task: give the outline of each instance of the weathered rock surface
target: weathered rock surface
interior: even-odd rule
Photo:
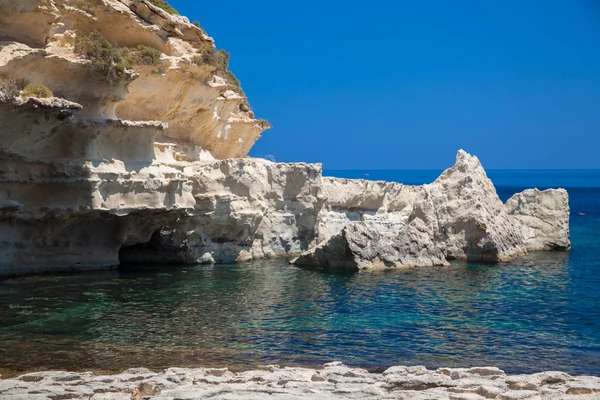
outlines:
[[[291,261],[296,265],[327,269],[344,269],[355,270],[450,265],[439,248],[427,233],[423,224],[414,222],[397,230],[386,230],[381,226],[371,226],[364,222],[352,222],[345,226],[342,231]]]
[[[26,0],[0,2],[0,77],[16,80],[25,80],[46,85],[57,96],[80,104],[84,107],[74,118],[74,122],[117,120],[118,119],[135,121],[158,120],[164,122],[170,127],[162,132],[163,142],[171,143],[173,153],[182,153],[181,157],[189,156],[185,146],[178,148],[181,141],[203,149],[206,157],[219,158],[244,157],[263,131],[270,126],[264,121],[255,119],[244,95],[209,63],[197,65],[192,60],[214,49],[214,40],[184,17],[172,16],[145,0]],[[84,35],[97,30],[110,42],[120,47],[149,46],[163,52],[160,66],[136,66],[127,79],[117,84],[110,84],[102,73],[90,68],[90,61],[76,55],[73,47],[77,35]],[[98,133],[97,141],[101,141],[104,134],[103,130],[92,130]],[[66,135],[58,132],[53,134],[56,142]],[[94,15],[79,8],[83,3]],[[78,137],[70,137],[76,146]]]
[[[268,123],[255,119],[246,99],[225,70],[193,60],[214,51],[214,40],[184,17],[172,16],[145,0],[26,0],[0,2],[0,78],[15,81],[26,80],[48,86],[56,97],[41,100],[0,90],[0,276],[52,271],[107,268],[123,262],[164,263],[229,262],[271,257],[291,257],[303,254],[298,263],[323,267],[367,268],[444,265],[451,259],[497,261],[509,259],[531,250],[568,250],[568,198],[565,191],[524,192],[503,206],[477,158],[459,151],[456,164],[431,184],[420,186],[321,177],[321,165],[276,163],[245,157]],[[111,82],[73,51],[76,37],[96,30],[117,47],[145,45],[161,52],[160,65],[141,65],[127,71],[119,82]]]
[[[166,262],[181,263],[246,261],[252,259],[283,257],[289,254],[297,254],[307,249],[314,239],[317,216],[323,204],[320,181],[321,165],[301,164],[277,164],[261,159],[232,159],[188,166],[183,171],[182,178],[187,180],[186,187],[194,203],[187,216],[162,227],[148,243],[122,248],[122,262]]]
[[[420,217],[428,225],[436,243],[443,247],[447,258],[455,258],[476,261],[502,261],[525,253],[523,241],[514,218],[509,216],[497,194],[492,182],[487,176],[479,160],[463,151],[458,151],[456,164],[442,173],[440,177],[430,185],[424,185],[424,190],[420,192],[409,220]]]
[[[0,398],[8,400],[25,399],[46,400],[67,399],[112,400],[237,399],[386,399],[479,400],[492,399],[509,400],[532,399],[590,400],[600,398],[600,378],[589,376],[573,376],[560,372],[545,372],[528,375],[506,375],[501,369],[490,367],[428,369],[422,366],[405,367],[401,366],[392,367],[381,373],[371,373],[363,369],[347,367],[338,362],[324,364],[323,369],[267,367],[257,370],[234,373],[225,368],[216,369],[206,368],[196,369],[170,368],[161,373],[155,373],[144,368],[135,368],[118,375],[98,376],[88,372],[81,373],[61,372],[38,372],[23,375],[14,379],[0,380]]]
[[[325,268],[338,268],[344,265],[350,269],[438,265],[447,265],[446,260],[459,259],[470,261],[498,262],[524,254],[529,250],[568,249],[568,246],[534,246],[537,242],[549,243],[548,235],[553,233],[552,241],[565,244],[569,242],[568,219],[568,197],[565,191],[548,191],[543,195],[517,194],[514,199],[521,199],[522,205],[514,206],[513,198],[506,207],[502,202],[478,159],[460,150],[455,165],[445,171],[433,183],[421,186],[407,186],[399,184],[328,178],[324,179],[324,191],[327,197],[326,210],[321,213],[318,228],[322,242],[293,261],[297,265]],[[341,233],[327,236],[345,226]],[[550,226],[556,227],[552,232],[547,232]],[[359,225],[352,221],[362,221]]]
[[[543,191],[535,189],[528,189],[511,197],[506,203],[507,210],[515,219],[519,221],[523,237],[528,250],[566,250],[570,249],[569,232],[569,215],[570,211],[567,192],[563,189],[550,189]]]

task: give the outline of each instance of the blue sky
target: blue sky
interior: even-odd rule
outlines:
[[[326,169],[442,169],[452,164],[457,149],[462,148],[478,156],[488,169],[600,168],[600,4],[595,0],[466,1],[308,0],[300,2],[231,0],[224,2],[169,1],[182,14],[199,21],[220,47],[232,53],[230,68],[240,80],[255,113],[275,125],[257,143],[250,154],[259,158],[271,153],[278,161],[322,162]]]

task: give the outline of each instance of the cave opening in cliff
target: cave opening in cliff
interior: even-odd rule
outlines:
[[[156,230],[152,235],[149,241],[130,245],[122,245],[119,251],[119,262],[122,267],[136,265],[169,264],[184,264],[189,263],[188,256],[184,248],[173,231],[163,227]]]
[[[124,266],[136,264],[152,264],[157,263],[160,258],[160,233],[161,229],[157,229],[152,235],[148,242],[138,243],[131,245],[121,245],[118,256],[120,265]]]

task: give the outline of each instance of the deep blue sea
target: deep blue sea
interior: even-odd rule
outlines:
[[[0,373],[9,374],[32,369],[90,369],[114,371],[140,365],[156,369],[172,366],[228,366],[243,369],[261,364],[302,365],[311,366],[338,359],[350,365],[378,369],[394,365],[424,365],[428,367],[494,365],[513,373],[560,370],[571,373],[600,375],[600,171],[487,171],[503,200],[526,188],[566,187],[570,194],[572,251],[568,253],[534,253],[514,261],[496,265],[456,264],[449,268],[423,268],[389,272],[333,273],[300,269],[278,260],[235,265],[150,267],[136,270],[122,269],[95,273],[37,276],[0,281]],[[325,175],[398,181],[411,185],[432,182],[442,171],[325,171]]]

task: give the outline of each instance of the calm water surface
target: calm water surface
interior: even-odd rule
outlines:
[[[401,364],[422,364],[429,367],[495,365],[514,373],[556,369],[572,373],[600,375],[600,247],[597,240],[600,229],[600,171],[490,171],[503,200],[526,187],[566,186],[570,191],[572,213],[571,223],[573,250],[569,253],[536,253],[509,263],[494,265],[457,265],[447,268],[424,268],[400,271],[336,274],[299,269],[280,261],[235,265],[169,267],[154,267],[143,270],[118,270],[95,273],[30,277],[0,281],[0,367],[5,372],[52,368],[117,370],[135,366],[149,367],[227,365],[245,369],[259,364],[316,365],[337,359],[351,365],[378,368]],[[439,172],[423,171],[334,171],[339,176],[394,180],[415,184],[433,180]]]

